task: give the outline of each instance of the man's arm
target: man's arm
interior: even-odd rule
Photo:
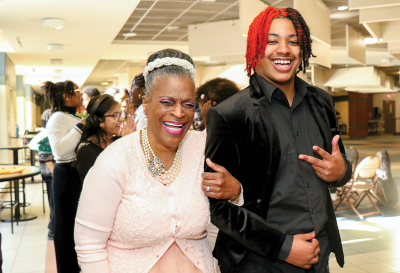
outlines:
[[[271,260],[275,260],[285,238],[285,232],[275,227],[259,216],[242,207],[237,206],[225,200],[219,200],[210,198],[211,222],[218,227],[221,231],[240,243],[258,254]],[[210,158],[211,161],[226,168],[236,179],[240,170],[241,170],[239,148],[233,137],[232,133],[223,115],[215,108],[211,108],[207,114],[207,129],[206,158]],[[205,172],[213,172],[213,170],[205,163]],[[239,181],[242,185],[246,194],[246,180]],[[245,200],[248,204],[257,202],[257,200]]]

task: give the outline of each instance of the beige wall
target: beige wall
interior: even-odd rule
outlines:
[[[348,132],[349,124],[349,105],[348,101],[342,101],[344,102],[339,102],[335,103],[335,105],[336,111],[340,113],[340,116],[342,120],[342,124],[343,123],[347,125],[347,130]]]
[[[392,97],[393,98],[389,99],[386,97],[387,93],[382,93],[384,94],[374,94],[373,97],[373,107],[379,107],[382,112],[383,110],[383,101],[396,101],[395,112],[395,116],[396,118],[400,118],[400,93],[392,93]],[[399,132],[400,132],[400,119],[396,119],[396,133]]]

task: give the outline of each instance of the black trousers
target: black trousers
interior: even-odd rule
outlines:
[[[271,265],[266,259],[259,256],[253,253],[248,260],[242,268],[237,273],[287,273],[292,272],[317,273],[313,265],[310,269],[302,269],[297,267],[289,268],[285,271],[283,271]],[[320,273],[330,273],[329,266],[329,254],[328,257],[323,257],[324,261],[324,266],[320,269]]]
[[[46,183],[47,193],[50,210],[50,220],[48,225],[48,229],[54,233],[54,204],[53,195],[52,176],[46,176],[42,175],[42,178],[45,183]]]
[[[68,163],[58,163],[55,167],[53,175],[53,180],[54,220],[54,240],[56,256],[57,268],[57,273],[79,273],[80,270],[77,259],[77,254],[75,250],[74,235],[74,226],[78,203],[82,189],[82,185],[77,170]]]

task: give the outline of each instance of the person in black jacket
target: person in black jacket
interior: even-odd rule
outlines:
[[[90,101],[87,108],[89,115],[86,120],[86,123],[82,131],[81,139],[76,148],[77,160],[77,169],[82,182],[83,182],[88,172],[95,162],[100,153],[115,140],[132,132],[136,129],[135,123],[132,115],[128,115],[126,124],[124,121],[124,113],[121,109],[121,106],[111,95],[105,94],[103,95],[94,97]]]
[[[305,70],[312,55],[310,32],[303,18],[297,10],[290,8],[279,10],[269,7],[255,18],[249,29],[246,54],[247,70],[250,80],[250,86],[209,110],[207,116],[206,166],[203,176],[203,190],[210,198],[211,222],[220,229],[213,254],[217,258],[222,273],[275,272],[329,272],[329,253],[334,252],[340,267],[345,263],[341,242],[328,187],[344,185],[351,177],[351,165],[346,157],[335,115],[335,110],[331,96],[323,90],[310,85],[296,76],[297,71]],[[229,188],[239,196],[241,184],[245,201],[242,208],[222,199],[221,189]]]

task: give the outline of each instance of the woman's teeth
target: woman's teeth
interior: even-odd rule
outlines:
[[[168,127],[168,129],[172,130],[173,131],[180,131],[182,128],[184,124],[176,124],[168,122],[164,122],[164,125]]]

